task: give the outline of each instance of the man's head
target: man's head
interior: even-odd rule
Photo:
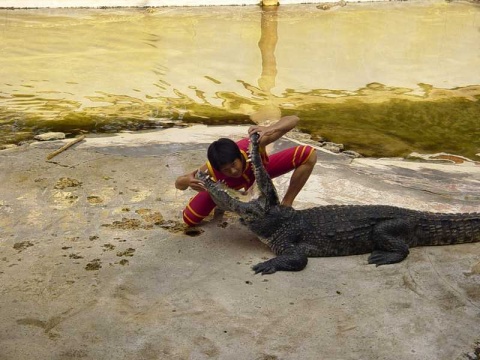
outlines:
[[[242,176],[244,164],[243,162],[242,155],[238,146],[235,142],[227,138],[220,138],[220,139],[211,143],[208,149],[207,154],[208,159],[213,168],[227,176],[237,178]]]

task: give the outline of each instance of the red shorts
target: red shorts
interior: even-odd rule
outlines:
[[[290,148],[268,156],[268,163],[265,168],[272,179],[287,173],[295,169],[299,166],[306,162],[314,150],[311,146],[304,145]],[[200,192],[190,200],[183,212],[183,220],[187,225],[192,226],[199,224],[203,219],[209,215],[216,205],[210,196],[207,191]],[[251,183],[247,183],[248,187],[252,185]]]

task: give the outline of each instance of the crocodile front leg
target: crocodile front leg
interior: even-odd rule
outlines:
[[[254,269],[255,274],[261,273],[262,275],[275,273],[277,271],[299,271],[303,270],[306,266],[308,261],[308,257],[302,252],[298,248],[292,247],[276,257],[266,261],[257,264],[251,267],[253,271]]]

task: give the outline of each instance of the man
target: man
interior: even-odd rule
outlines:
[[[183,212],[183,221],[190,226],[194,226],[200,223],[216,206],[200,180],[196,179],[195,175],[197,171],[207,171],[214,180],[223,180],[230,187],[237,190],[242,189],[247,190],[252,186],[255,180],[252,166],[248,160],[248,153],[249,138],[245,138],[235,143],[231,139],[221,138],[210,145],[207,152],[208,161],[197,170],[178,177],[175,183],[175,187],[180,190],[185,190],[189,187],[199,192],[189,202]],[[249,135],[256,132],[260,135],[259,142],[262,159],[268,173],[273,178],[294,170],[290,180],[289,186],[282,201],[282,205],[292,206],[294,200],[307,181],[317,160],[316,151],[310,146],[296,146],[268,156],[265,150],[267,145],[277,140],[296,126],[299,120],[298,116],[284,116],[277,122],[269,126],[251,126],[248,130]]]

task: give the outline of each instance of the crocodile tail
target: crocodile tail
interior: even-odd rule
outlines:
[[[424,214],[426,216],[420,216],[419,225],[417,228],[417,245],[421,246],[436,245],[447,245],[476,242],[480,242],[480,213],[439,214]]]

